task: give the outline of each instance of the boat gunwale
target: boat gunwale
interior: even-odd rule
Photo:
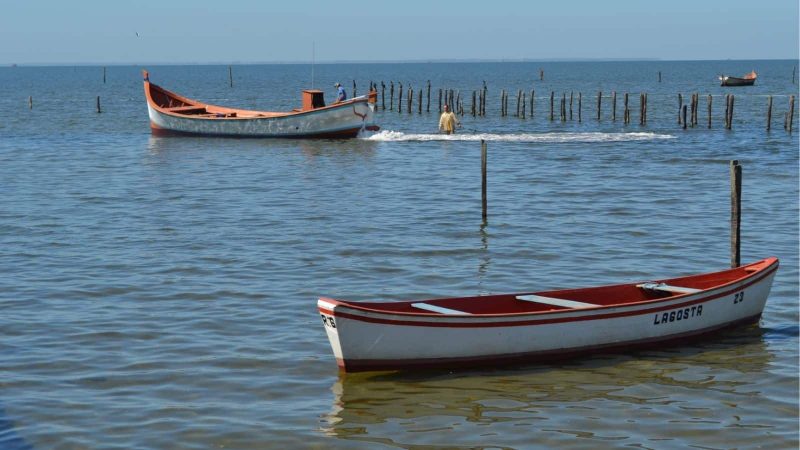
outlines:
[[[318,298],[318,310],[331,315],[366,321],[374,320],[423,326],[433,324],[448,326],[471,326],[470,322],[480,322],[480,326],[488,326],[492,322],[481,322],[482,319],[515,319],[529,317],[535,319],[534,324],[548,321],[541,316],[559,316],[554,321],[569,320],[591,320],[602,319],[608,316],[649,313],[663,309],[676,309],[697,304],[728,295],[734,291],[743,289],[761,281],[779,268],[779,261],[777,257],[772,256],[737,268],[659,280],[666,283],[676,279],[717,274],[759,266],[758,269],[731,281],[692,293],[682,293],[655,299],[595,306],[577,309],[573,308],[558,310],[530,311],[520,312],[467,314],[463,315],[410,311],[393,311],[364,306],[356,302],[347,301],[324,297]],[[635,282],[589,287],[584,289],[597,289],[632,286],[642,283]],[[396,302],[390,303],[411,303],[453,299],[453,297]],[[499,326],[527,325],[523,322],[504,321],[495,323]],[[366,316],[333,310],[337,307],[349,308],[355,312],[366,313]],[[641,310],[610,312],[614,308],[630,308],[642,306]],[[536,293],[497,294],[503,296],[531,295]],[[485,296],[469,296],[460,299],[476,299]],[[418,321],[403,322],[403,319],[425,319]],[[676,300],[689,300],[685,302],[672,304]],[[736,284],[743,284],[733,289],[728,289]],[[324,303],[330,307],[326,309],[319,303]],[[375,314],[383,317],[371,317]],[[437,319],[432,323],[429,319]]]
[[[149,106],[161,114],[184,119],[214,121],[225,120],[254,121],[277,120],[331,111],[345,107],[362,103],[369,103],[369,99],[366,95],[353,98],[342,102],[336,103],[313,109],[301,111],[276,112],[270,111],[251,110],[228,107],[206,103],[177,94],[149,81],[149,76],[144,79],[146,99]],[[196,107],[215,108],[226,110],[230,112],[254,114],[265,114],[264,116],[252,117],[223,117],[190,115],[177,113],[159,105],[153,99],[151,93],[151,89],[156,89],[160,91],[164,94],[182,102]]]

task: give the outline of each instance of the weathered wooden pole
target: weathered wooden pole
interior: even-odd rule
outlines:
[[[521,115],[520,109],[521,105],[521,90],[518,90],[517,100],[516,105],[516,112],[515,116],[518,117],[522,116]]]
[[[233,83],[232,70],[232,66],[229,65],[229,84],[232,89],[233,87]]]
[[[544,77],[544,70],[540,68],[540,81],[543,81]]]
[[[601,120],[601,106],[602,92],[600,91],[598,92],[597,101],[597,119],[598,121]]]
[[[419,90],[418,99],[418,114],[421,114],[422,112],[423,97],[423,93],[422,89]]]
[[[482,116],[486,116],[486,107],[488,92],[488,88],[486,84],[486,81],[484,79],[483,83],[483,87],[482,106]]]
[[[522,91],[521,90],[522,96],[522,101],[521,114],[521,118],[524,119],[526,118],[526,93]]]
[[[474,117],[476,116],[476,92],[474,89],[472,92],[471,115]]]
[[[712,95],[708,93],[707,99],[708,119],[708,129],[712,129]]]
[[[412,112],[413,100],[414,96],[414,92],[413,87],[409,86],[408,90],[407,111],[410,115]]]
[[[648,102],[648,94],[644,92],[643,97],[643,105],[644,103],[643,110],[643,125],[647,125]]]
[[[561,118],[562,122],[566,122],[567,118],[567,108],[566,97],[566,93],[562,93],[561,106]]]
[[[482,204],[482,218],[485,222],[487,218],[487,146],[486,142],[482,138],[481,143],[481,170],[482,186],[481,190]]]
[[[430,113],[430,107],[431,87],[431,83],[429,79],[427,82],[427,97],[426,112]]]
[[[398,112],[401,113],[402,111],[402,101],[403,87],[402,83],[399,82],[398,85],[399,85],[398,96]]]
[[[382,106],[382,110],[385,110],[385,84],[382,80],[381,83],[381,92]]]
[[[658,74],[658,82],[660,83],[662,82],[662,78],[661,71],[659,71]]]
[[[724,127],[725,129],[729,129],[729,118],[730,98],[731,94],[726,94],[725,101],[726,99],[726,103],[724,115]]]
[[[683,122],[682,122],[684,131],[687,127],[687,122],[686,118],[687,114],[687,105],[683,105],[682,108],[682,116]]]
[[[735,268],[740,266],[740,243],[741,221],[741,205],[742,183],[742,168],[739,164],[738,160],[732,160],[730,163],[731,202],[731,214],[730,218],[731,234],[731,267]]]
[[[357,91],[356,80],[353,80],[353,89],[352,98],[355,98],[357,95]]]
[[[578,99],[578,122],[581,123],[582,121],[582,93],[579,92]]]
[[[624,95],[624,105],[623,120],[624,124],[629,124],[630,120],[629,99],[629,94],[626,92]]]
[[[505,94],[505,90],[501,90],[500,103],[500,116],[503,117],[504,115],[504,104]]]
[[[766,131],[770,131],[771,129],[772,107],[773,105],[773,97],[770,95],[768,98],[767,119]]]
[[[104,65],[103,70],[103,83],[106,84],[106,68]]]
[[[441,114],[442,111],[442,104],[443,90],[440,88],[438,91],[438,109]]]
[[[96,110],[98,114],[101,113],[100,96],[97,96],[96,99]]]
[[[551,91],[550,100],[550,121],[553,121],[554,119],[554,93],[555,92]]]
[[[732,129],[732,125],[734,113],[734,106],[735,98],[733,94],[731,94],[729,100],[730,105],[728,109],[729,118],[728,121],[728,130]]]
[[[793,94],[790,98],[790,103],[788,117],[788,130],[791,134],[793,127],[794,108],[795,104],[795,97]]]
[[[683,122],[681,122],[681,117],[683,102],[682,94],[679,93],[678,96],[678,123],[679,125]]]
[[[616,91],[612,91],[612,121],[616,121],[616,112],[617,106]]]
[[[696,109],[697,104],[696,103],[696,98],[695,94],[691,94],[690,105],[690,121],[691,127],[694,127],[695,123]]]
[[[535,90],[531,90],[530,97],[530,116],[533,120],[534,116],[534,112],[535,94]]]
[[[29,96],[29,109],[32,109],[33,104],[32,97],[33,96]]]

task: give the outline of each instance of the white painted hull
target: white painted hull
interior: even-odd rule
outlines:
[[[623,304],[615,306],[520,314],[455,315],[424,313],[415,314],[374,311],[353,308],[334,300],[322,298],[318,301],[318,307],[338,365],[346,371],[398,369],[417,367],[443,367],[466,366],[488,362],[537,361],[590,353],[604,349],[619,349],[677,340],[706,333],[737,324],[757,321],[763,311],[777,267],[777,260],[772,271],[761,274],[759,279],[747,279],[715,289],[675,296],[662,300]]]
[[[212,136],[251,137],[277,137],[281,138],[304,137],[332,137],[356,135],[360,130],[374,126],[374,104],[368,103],[366,97],[361,97],[340,106],[332,106],[321,109],[290,114],[274,117],[239,117],[235,118],[225,117],[198,117],[184,116],[161,111],[148,103],[148,109],[151,126],[154,130],[161,130],[179,133]]]

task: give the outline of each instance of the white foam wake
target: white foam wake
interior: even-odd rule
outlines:
[[[463,133],[450,135],[436,134],[405,133],[391,130],[384,130],[374,134],[361,136],[361,139],[373,141],[395,142],[412,141],[478,141],[529,142],[615,142],[660,140],[676,138],[671,135],[646,132],[612,133],[595,132],[561,133],[521,133],[505,134],[483,133]]]

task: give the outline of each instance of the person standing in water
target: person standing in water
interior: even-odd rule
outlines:
[[[455,115],[452,111],[449,111],[449,107],[446,103],[443,107],[443,112],[440,117],[439,126],[439,130],[444,133],[448,135],[453,134],[457,126],[461,126]]]

